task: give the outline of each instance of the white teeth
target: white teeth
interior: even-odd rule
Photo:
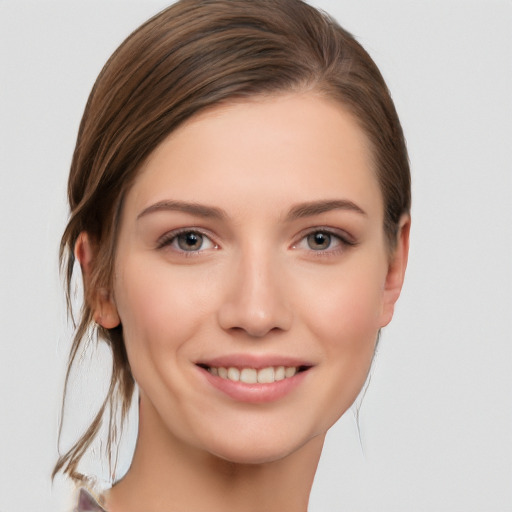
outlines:
[[[239,381],[240,379],[240,372],[237,368],[231,367],[229,367],[227,371],[227,376],[229,380],[235,381]]]
[[[276,368],[275,373],[275,380],[278,381],[283,380],[285,377],[285,368],[284,366],[280,366]]]
[[[240,381],[246,383],[250,384],[257,383],[258,381],[258,373],[255,369],[249,368],[245,368],[241,370],[240,375]]]
[[[273,366],[259,370],[257,373],[257,379],[258,383],[270,383],[275,382],[275,377],[274,379],[275,374]]]
[[[271,383],[283,380],[283,379],[293,377],[298,371],[298,367],[289,367],[280,366],[276,367],[268,367],[258,370],[254,368],[247,368],[239,369],[235,367],[231,367],[227,368],[223,367],[209,367],[208,371],[212,374],[224,379],[228,379],[232,381],[239,381],[248,384],[263,383]]]
[[[296,374],[297,370],[295,367],[286,367],[285,372],[285,377],[287,378],[292,377]]]

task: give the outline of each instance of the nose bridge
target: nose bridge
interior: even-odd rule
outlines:
[[[283,284],[281,266],[278,255],[270,248],[262,244],[252,243],[240,250],[230,274],[226,295],[219,311],[219,322],[224,329],[233,330],[242,330],[252,337],[261,337],[273,330],[285,330],[289,329],[292,317],[286,290]]]

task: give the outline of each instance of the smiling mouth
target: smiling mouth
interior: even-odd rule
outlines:
[[[268,367],[259,369],[247,367],[246,368],[228,367],[215,367],[202,364],[197,365],[204,369],[214,376],[218,376],[222,379],[249,384],[269,384],[291,378],[297,374],[308,370],[310,366],[284,366]]]

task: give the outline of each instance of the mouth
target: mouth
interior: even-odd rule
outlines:
[[[256,403],[275,402],[291,394],[306,381],[310,381],[309,376],[316,363],[281,354],[269,355],[241,354],[229,354],[195,362],[195,366],[199,371],[207,390],[212,388],[233,400],[237,402]]]
[[[292,378],[298,374],[306,371],[312,367],[303,365],[301,366],[270,366],[262,368],[244,367],[237,367],[231,366],[227,367],[221,366],[209,366],[201,363],[196,365],[213,375],[221,379],[248,384],[270,384]]]

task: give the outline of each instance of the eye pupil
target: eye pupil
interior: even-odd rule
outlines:
[[[199,249],[202,246],[203,238],[201,234],[193,232],[186,232],[188,233],[183,233],[179,235],[177,241],[180,248],[185,251],[191,251]]]
[[[328,233],[322,232],[316,232],[311,234],[307,237],[308,245],[311,249],[316,250],[320,250],[327,249],[330,245],[331,241],[331,237]]]

